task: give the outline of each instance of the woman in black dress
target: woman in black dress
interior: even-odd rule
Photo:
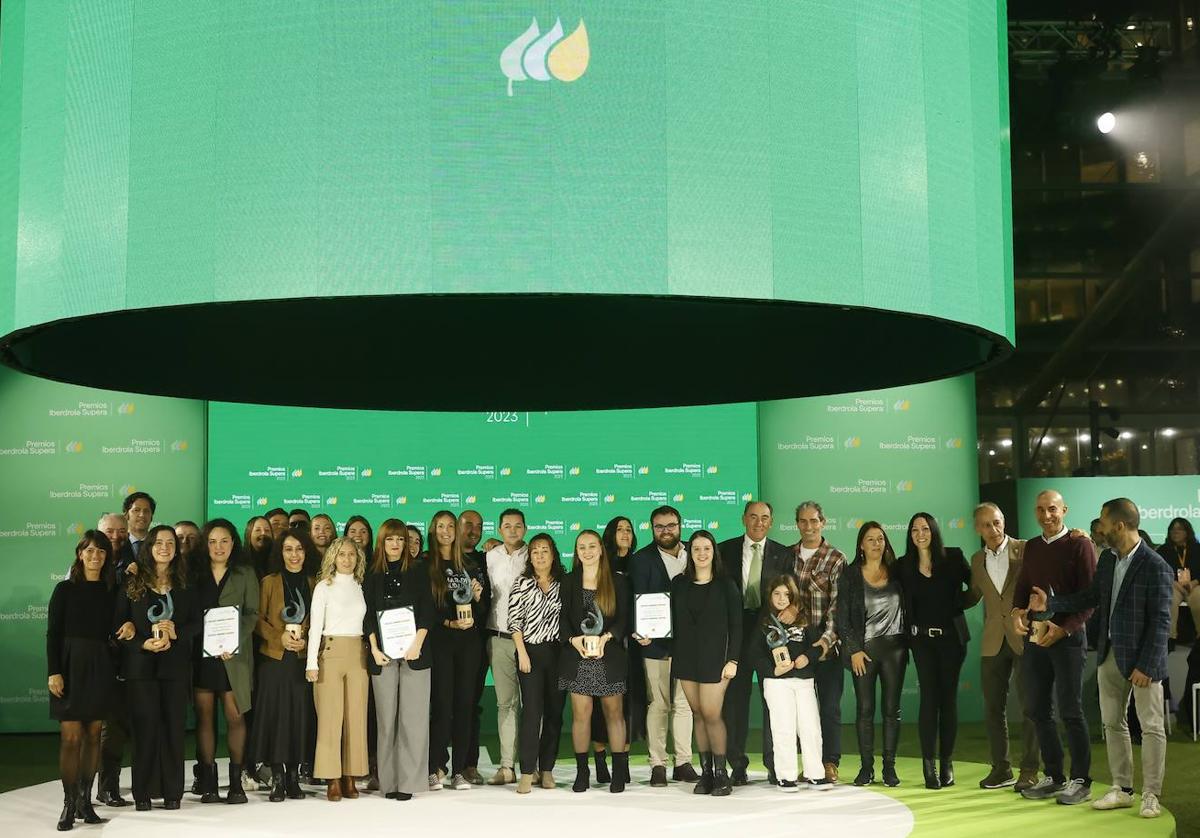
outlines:
[[[110,569],[113,553],[111,543],[104,534],[96,530],[87,530],[75,548],[76,558],[66,579],[56,585],[48,605],[47,658],[50,717],[60,723],[59,769],[64,791],[64,806],[57,825],[59,831],[70,830],[77,816],[90,824],[102,823],[91,804],[91,790],[99,761],[101,724],[109,712],[116,675],[108,652],[115,598],[115,581]]]
[[[202,626],[202,615],[193,591],[188,588],[184,562],[178,555],[178,539],[172,527],[162,525],[152,528],[140,549],[136,573],[129,576],[126,586],[118,592],[116,610],[119,639],[123,642],[121,671],[125,679],[134,741],[132,789],[137,811],[150,810],[152,790],[160,790],[166,809],[179,809],[183,791],[183,739],[191,673],[192,643]]]
[[[254,699],[259,721],[251,731],[252,749],[259,759],[271,766],[273,785],[268,799],[272,802],[304,798],[299,783],[300,764],[306,761],[309,741],[315,736],[315,714],[312,689],[306,680],[307,635],[313,588],[322,557],[304,529],[290,529],[275,542],[268,564],[269,574],[262,579],[256,631],[262,642],[257,670],[258,680]],[[299,636],[287,630],[288,625],[299,626]]]
[[[637,548],[636,532],[630,519],[623,516],[616,516],[607,523],[602,536],[605,553],[609,558],[614,573],[626,577],[630,558]],[[637,720],[645,720],[645,693],[640,659],[630,654],[626,693],[623,697],[623,714],[626,721],[626,752],[630,742],[642,735]],[[606,724],[601,705],[596,703],[593,710],[592,733],[597,783],[608,784],[611,779],[607,764]]]
[[[239,616],[238,651],[207,657],[201,643],[196,643],[193,680],[202,804],[220,802],[215,755],[216,736],[215,727],[216,705],[220,702],[226,725],[226,738],[229,756],[229,786],[225,803],[238,804],[247,802],[241,780],[247,733],[246,712],[250,710],[254,655],[253,637],[260,597],[258,577],[253,567],[244,559],[240,540],[232,523],[225,519],[214,519],[203,527],[194,584],[195,593],[202,613],[215,608],[237,607]]]
[[[670,676],[679,681],[693,713],[696,742],[701,756],[702,774],[694,789],[695,794],[730,795],[732,786],[726,768],[726,729],[722,716],[724,695],[729,682],[736,676],[742,640],[742,597],[734,582],[722,573],[720,555],[715,538],[703,529],[692,534],[687,550],[687,564],[684,572],[672,580],[670,588],[672,627],[674,646]]]
[[[613,573],[598,533],[593,530],[583,530],[575,541],[575,563],[563,587],[559,640],[568,645],[560,655],[559,689],[570,692],[573,717],[572,739],[577,765],[577,776],[572,788],[574,792],[585,792],[591,783],[587,748],[591,737],[591,717],[594,700],[599,697],[607,724],[607,738],[613,752],[613,769],[609,792],[623,793],[628,775],[622,696],[626,690],[627,658],[623,642],[627,634],[629,592],[624,577]],[[585,636],[598,636],[595,654],[589,654]]]
[[[954,786],[953,757],[957,731],[957,703],[960,675],[970,637],[963,611],[963,595],[970,583],[971,570],[963,553],[958,547],[944,547],[937,521],[929,513],[917,513],[910,519],[905,552],[899,563],[906,613],[910,627],[912,656],[918,673],[920,702],[918,724],[926,789]],[[940,764],[935,771],[934,755],[940,757]]]

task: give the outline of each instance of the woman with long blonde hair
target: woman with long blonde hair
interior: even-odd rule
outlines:
[[[354,779],[368,773],[367,736],[367,705],[368,679],[363,631],[366,606],[362,586],[367,560],[359,544],[347,537],[334,539],[326,551],[312,596],[312,608],[307,658],[306,678],[314,687],[314,699],[317,715],[317,742],[313,776],[327,781],[327,799],[331,801],[359,797]]]

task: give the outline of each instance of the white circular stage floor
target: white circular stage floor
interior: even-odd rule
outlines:
[[[631,765],[634,783],[618,796],[597,785],[581,795],[571,792],[575,767],[561,762],[554,773],[560,785],[556,790],[534,789],[530,795],[516,795],[515,785],[501,787],[478,786],[466,791],[443,790],[421,794],[406,802],[385,799],[380,792],[363,792],[357,800],[325,801],[323,788],[307,787],[308,799],[270,804],[266,792],[251,791],[246,805],[200,804],[195,796],[186,792],[180,811],[165,811],[158,800],[150,812],[135,812],[132,804],[122,808],[97,806],[98,815],[108,819],[103,825],[88,826],[78,820],[70,834],[165,838],[223,835],[305,836],[310,835],[428,835],[452,833],[525,836],[559,834],[573,838],[590,834],[628,838],[651,834],[689,838],[744,836],[792,838],[800,831],[824,835],[906,836],[913,830],[913,814],[904,804],[869,789],[840,785],[828,792],[803,791],[787,795],[767,786],[763,774],[751,775],[758,780],[722,799],[694,795],[690,784],[672,782],[666,789],[649,787],[649,768]],[[0,794],[0,838],[58,834],[54,826],[62,806],[62,785],[56,781]],[[123,796],[129,799],[129,768],[122,775]],[[191,763],[185,771],[190,786]]]

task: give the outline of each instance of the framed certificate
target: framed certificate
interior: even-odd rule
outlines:
[[[202,647],[203,657],[219,657],[225,654],[238,654],[240,647],[240,610],[238,606],[225,606],[205,610],[204,617]]]
[[[651,639],[660,639],[672,637],[670,593],[648,593],[635,595],[635,633],[644,638]]]
[[[377,613],[379,629],[379,639],[380,648],[387,657],[396,660],[403,660],[415,640],[417,630],[414,610],[410,605],[386,610]]]

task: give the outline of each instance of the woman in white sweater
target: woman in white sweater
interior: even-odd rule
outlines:
[[[313,777],[328,780],[327,798],[331,801],[359,797],[354,778],[368,774],[367,733],[368,678],[363,629],[366,607],[362,587],[365,570],[365,556],[361,548],[349,538],[338,538],[326,550],[313,594],[306,678],[314,684],[314,699],[317,715],[317,740]]]

